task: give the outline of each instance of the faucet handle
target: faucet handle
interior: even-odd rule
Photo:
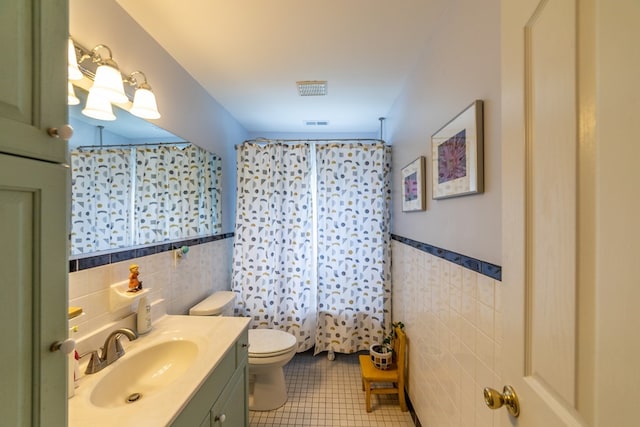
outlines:
[[[125,354],[125,351],[123,347],[120,339],[121,335],[117,335],[115,338],[115,349],[117,358],[118,358]]]
[[[92,355],[85,371],[85,374],[92,374],[97,372],[101,370],[104,366],[104,361],[100,358],[97,350],[94,350],[87,353],[81,354],[80,359],[88,354]]]

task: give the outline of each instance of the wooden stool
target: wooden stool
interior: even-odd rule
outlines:
[[[394,351],[394,361],[389,369],[383,370],[376,368],[369,355],[359,355],[359,361],[361,370],[363,390],[365,391],[366,403],[366,411],[371,413],[371,394],[398,394],[400,406],[402,411],[407,411],[404,387],[405,382],[404,378],[405,364],[406,336],[402,329],[395,327],[396,337],[393,345]],[[378,383],[376,382],[391,383],[392,387],[379,388],[379,387],[372,388],[372,383]]]

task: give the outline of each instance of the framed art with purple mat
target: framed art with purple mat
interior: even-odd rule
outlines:
[[[431,139],[432,145],[432,199],[441,199],[479,193],[483,192],[483,100],[476,100],[434,134]]]
[[[426,209],[425,175],[426,163],[425,158],[422,156],[416,159],[402,169],[402,212],[418,211],[422,211]]]

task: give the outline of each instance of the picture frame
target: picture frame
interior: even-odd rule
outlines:
[[[483,100],[476,100],[431,136],[432,152],[432,199],[442,199],[480,193],[484,192],[483,171]]]
[[[425,172],[426,168],[426,161],[424,156],[420,156],[402,169],[402,212],[421,211],[426,210]]]

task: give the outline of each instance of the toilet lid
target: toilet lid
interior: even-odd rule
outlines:
[[[188,314],[198,316],[206,316],[219,315],[224,310],[226,306],[234,302],[235,294],[233,291],[220,291],[214,293],[190,309]]]
[[[296,338],[291,334],[283,331],[271,329],[251,329],[248,331],[249,337],[249,357],[269,357],[285,353],[289,351],[296,346]]]

